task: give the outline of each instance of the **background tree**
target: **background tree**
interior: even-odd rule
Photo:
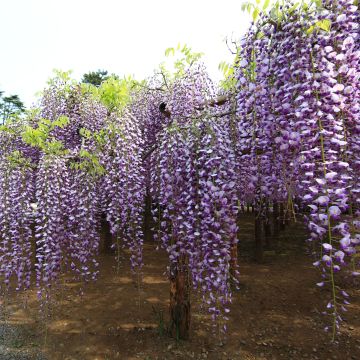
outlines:
[[[3,96],[4,92],[0,91],[0,122],[4,123],[9,117],[16,114],[21,113],[25,111],[25,105],[20,99],[18,95]]]
[[[102,82],[103,82],[109,78],[108,71],[98,69],[100,70],[94,71],[96,72],[92,71],[84,74],[81,80],[82,83],[86,83],[91,84],[98,87],[100,86]]]

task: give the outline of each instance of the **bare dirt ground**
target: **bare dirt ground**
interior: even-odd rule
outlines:
[[[199,302],[194,298],[192,309],[192,340],[178,342],[159,330],[159,316],[163,311],[165,327],[168,320],[169,283],[166,276],[167,257],[164,252],[154,250],[154,244],[146,244],[144,250],[143,282],[140,291],[132,276],[125,258],[117,275],[114,255],[100,255],[100,276],[96,283],[88,285],[82,298],[79,294],[79,284],[67,280],[64,290],[59,296],[57,305],[46,326],[40,319],[34,291],[29,291],[27,307],[23,306],[23,295],[9,298],[6,324],[2,321],[0,328],[0,359],[96,360],[137,359],[149,360],[182,359],[230,359],[259,360],[282,359],[326,359],[353,360],[360,359],[360,291],[353,286],[346,285],[351,296],[351,303],[336,344],[331,344],[329,335],[323,331],[326,319],[320,314],[330,296],[328,291],[314,286],[321,278],[312,265],[313,260],[305,254],[304,231],[299,224],[290,225],[281,235],[281,241],[274,251],[266,251],[263,265],[254,263],[250,257],[253,240],[253,217],[247,214],[241,224],[239,252],[240,278],[240,290],[234,293],[226,340],[213,335],[211,320],[199,307]]]

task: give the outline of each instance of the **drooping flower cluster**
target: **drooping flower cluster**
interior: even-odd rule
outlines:
[[[101,188],[104,190],[105,198],[105,210],[111,227],[111,231],[116,239],[116,244],[118,255],[120,250],[120,240],[131,249],[131,264],[133,268],[141,268],[142,264],[143,222],[143,211],[145,194],[144,187],[144,173],[142,159],[143,143],[139,127],[136,119],[130,113],[124,113],[120,119],[115,113],[111,119],[106,139],[106,151],[103,152],[102,160],[105,169],[105,173]]]
[[[230,136],[229,118],[217,116],[217,109],[213,109],[206,105],[209,98],[215,95],[202,66],[189,71],[189,75],[175,83],[167,107],[171,113],[170,120],[158,134],[158,147],[152,155],[154,165],[151,170],[152,197],[158,202],[155,217],[156,237],[169,254],[170,272],[185,271],[189,273],[193,286],[201,291],[208,308],[214,320],[220,317],[226,320],[227,305],[231,300],[230,277],[231,248],[237,244],[237,229],[236,220],[237,210],[235,156]]]
[[[17,289],[29,287],[32,261],[34,255],[40,295],[46,299],[64,271],[70,270],[84,282],[97,277],[100,217],[105,214],[115,238],[118,254],[122,243],[130,248],[132,267],[141,267],[145,196],[154,210],[156,238],[169,254],[170,273],[186,270],[194,287],[199,289],[214,319],[225,319],[231,297],[230,280],[235,271],[232,257],[237,244],[236,220],[239,203],[254,202],[258,218],[265,217],[270,203],[286,202],[291,210],[295,198],[305,205],[312,251],[323,277],[318,286],[330,285],[331,295],[327,308],[335,331],[341,319],[340,312],[349,297],[334,284],[341,269],[356,265],[354,256],[360,244],[360,139],[360,63],[359,10],[351,0],[339,0],[310,6],[290,1],[267,14],[262,14],[258,22],[252,25],[242,42],[237,71],[237,96],[220,110],[212,100],[219,94],[200,63],[191,64],[186,73],[164,85],[156,79],[141,91],[134,91],[132,104],[126,108],[106,108],[95,96],[81,87],[62,80],[54,81],[44,93],[37,113],[24,124],[10,124],[0,130],[0,273],[8,287],[12,277],[17,277]],[[34,218],[36,243],[32,240]]]
[[[33,248],[32,249],[31,240],[33,235],[31,225],[33,224],[34,218],[32,203],[34,196],[34,173],[31,163],[32,150],[22,142],[19,133],[19,124],[15,123],[11,124],[6,124],[0,134],[0,236],[1,241],[0,252],[0,274],[4,278],[5,292],[9,289],[11,278],[14,277],[15,286],[18,290],[23,289],[27,289],[30,285]]]
[[[352,261],[352,256],[359,241],[358,215],[358,171],[359,155],[357,151],[359,124],[359,55],[359,26],[357,22],[359,11],[352,1],[342,0],[329,4],[325,1],[322,8],[297,6],[290,1],[281,9],[281,17],[276,19],[273,12],[262,16],[258,23],[254,24],[243,41],[238,74],[239,137],[248,138],[239,144],[240,160],[244,160],[243,166],[249,169],[246,177],[240,184],[242,191],[252,190],[254,198],[260,194],[264,197],[283,200],[299,197],[303,203],[309,205],[311,212],[307,218],[314,255],[321,257],[315,264],[321,267],[324,280],[318,285],[331,284],[332,297],[328,304],[328,313],[333,317],[333,334],[341,319],[339,311],[343,307],[338,303],[341,293],[345,304],[347,295],[334,286],[336,273]]]
[[[7,285],[11,284],[11,277],[14,273],[18,279],[17,289],[30,287],[31,269],[35,258],[36,280],[40,298],[50,300],[51,290],[65,272],[72,271],[77,279],[85,282],[96,278],[98,272],[99,228],[101,215],[105,210],[115,232],[120,231],[125,243],[133,249],[131,260],[134,265],[142,265],[142,236],[143,174],[141,160],[142,142],[136,119],[126,113],[114,115],[92,95],[85,92],[78,85],[72,85],[58,79],[45,91],[38,110],[23,123],[12,122],[1,128],[0,136],[0,205],[2,210],[0,215],[1,241],[1,273]]]
[[[0,161],[0,186],[2,190],[0,196],[1,211],[0,216],[1,243],[0,258],[1,259],[0,272],[4,279],[4,285],[8,288],[12,275],[16,276],[17,290],[26,289],[30,286],[30,282],[33,250],[31,245],[32,233],[31,225],[33,222],[33,212],[31,204],[34,195],[33,180],[33,171],[24,164],[14,164],[7,160],[2,158]]]
[[[36,219],[37,257],[37,285],[40,289],[41,295],[48,297],[49,291],[59,279],[60,275],[70,270],[74,272],[75,276],[85,282],[91,279],[95,279],[98,271],[96,257],[99,245],[99,224],[100,208],[98,190],[99,177],[96,173],[98,161],[95,152],[95,144],[89,135],[101,129],[104,125],[108,111],[99,103],[90,97],[83,94],[80,87],[68,85],[59,81],[54,83],[44,93],[40,106],[39,121],[45,120],[49,127],[46,136],[46,141],[49,145],[42,148],[40,143],[36,188],[36,200],[37,214]],[[65,124],[54,126],[60,118],[68,119]],[[85,135],[81,131],[88,131]],[[50,147],[54,143],[57,147]],[[35,130],[37,125],[35,118]]]
[[[38,294],[46,297],[50,296],[48,292],[52,285],[58,281],[62,270],[64,254],[67,250],[68,240],[68,235],[66,231],[66,200],[68,193],[67,179],[68,175],[65,159],[57,156],[48,156],[44,155],[40,160],[36,184],[36,205],[37,209],[36,220],[36,260],[37,284],[38,288],[43,290],[47,293],[45,295],[40,289]]]

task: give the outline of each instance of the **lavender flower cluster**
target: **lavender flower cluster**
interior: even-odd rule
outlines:
[[[170,273],[187,272],[195,289],[199,290],[205,304],[212,316],[213,320],[227,321],[228,305],[231,300],[230,274],[231,248],[237,244],[237,223],[236,162],[230,134],[230,122],[228,117],[217,117],[218,109],[206,105],[208,100],[215,97],[216,93],[203,65],[199,64],[189,69],[183,78],[177,79],[162,100],[166,100],[167,111],[171,113],[170,119],[160,114],[159,110],[145,112],[141,117],[146,124],[162,124],[152,136],[157,145],[148,160],[147,177],[153,202],[156,206],[153,212],[155,227],[155,238],[168,253],[170,264],[169,269]],[[226,329],[224,323],[221,328]]]
[[[252,192],[254,198],[280,200],[299,198],[311,211],[306,217],[314,256],[318,258],[314,265],[320,267],[323,280],[317,285],[330,287],[331,295],[326,312],[332,319],[332,330],[334,335],[341,320],[340,311],[346,311],[344,305],[348,304],[348,294],[341,290],[335,282],[341,267],[349,271],[356,261],[354,255],[360,242],[359,225],[359,147],[360,113],[359,94],[360,61],[359,10],[351,0],[340,0],[329,3],[325,0],[321,8],[297,6],[292,1],[280,8],[282,18],[274,19],[274,13],[262,14],[259,21],[253,25],[243,40],[238,69],[238,94],[239,138],[246,137],[238,146],[240,166],[246,176],[239,182],[240,190],[245,193]]]
[[[121,236],[124,245],[128,245],[132,250],[131,261],[134,266],[142,266],[142,241],[143,169],[141,160],[142,142],[136,119],[128,113],[112,113],[94,97],[83,92],[79,86],[56,80],[44,93],[38,109],[24,122],[9,123],[0,130],[0,219],[1,241],[0,253],[1,261],[0,273],[4,280],[4,291],[8,291],[13,284],[12,275],[17,277],[16,289],[28,288],[31,284],[31,271],[35,258],[36,284],[40,298],[47,301],[51,298],[52,290],[59,285],[60,276],[69,271],[83,283],[96,279],[98,272],[99,229],[102,212],[106,213],[113,233]],[[66,123],[56,126],[58,119],[67,119]]]
[[[319,286],[330,286],[331,293],[326,312],[332,319],[333,334],[341,321],[340,311],[346,310],[348,294],[335,283],[341,269],[347,270],[356,265],[355,253],[360,244],[360,104],[360,55],[359,10],[352,0],[339,0],[334,2],[324,1],[322,7],[306,6],[290,1],[276,11],[261,15],[242,40],[237,73],[236,99],[220,110],[212,101],[219,93],[200,63],[192,64],[184,75],[164,85],[157,79],[148,82],[149,88],[133,92],[131,105],[124,109],[107,109],[100,101],[77,85],[56,81],[44,92],[38,111],[23,124],[13,122],[0,130],[0,274],[4,279],[5,289],[9,289],[12,277],[17,278],[17,289],[28,288],[31,283],[32,258],[35,257],[36,279],[40,297],[47,300],[64,271],[73,271],[76,277],[86,282],[96,278],[98,271],[99,228],[101,214],[105,213],[115,239],[118,255],[123,244],[130,248],[132,268],[141,269],[142,263],[143,227],[145,196],[150,196],[155,226],[155,237],[169,254],[169,272],[186,271],[195,289],[199,291],[214,320],[227,320],[228,305],[231,301],[231,276],[237,272],[231,258],[237,243],[237,217],[239,204],[252,201],[260,217],[269,202],[287,202],[292,205],[295,198],[307,207],[306,219],[310,234],[309,242],[322,277]],[[62,116],[69,120],[60,126],[53,126]],[[32,238],[35,221],[35,244]]]

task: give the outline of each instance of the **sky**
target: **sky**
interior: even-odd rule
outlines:
[[[195,51],[204,53],[204,60],[212,77],[216,80],[221,79],[218,66],[221,61],[231,61],[232,56],[223,39],[238,39],[244,34],[250,23],[250,15],[241,11],[242,0],[176,0],[100,0],[0,0],[0,32],[1,36],[0,55],[0,91],[5,91],[5,95],[18,94],[28,107],[36,100],[36,94],[46,86],[46,82],[53,74],[53,69],[72,70],[74,79],[80,80],[85,72],[103,69],[120,76],[131,75],[140,80],[150,76],[159,63],[165,59],[164,50],[169,47],[176,47],[178,43],[187,44]]]

